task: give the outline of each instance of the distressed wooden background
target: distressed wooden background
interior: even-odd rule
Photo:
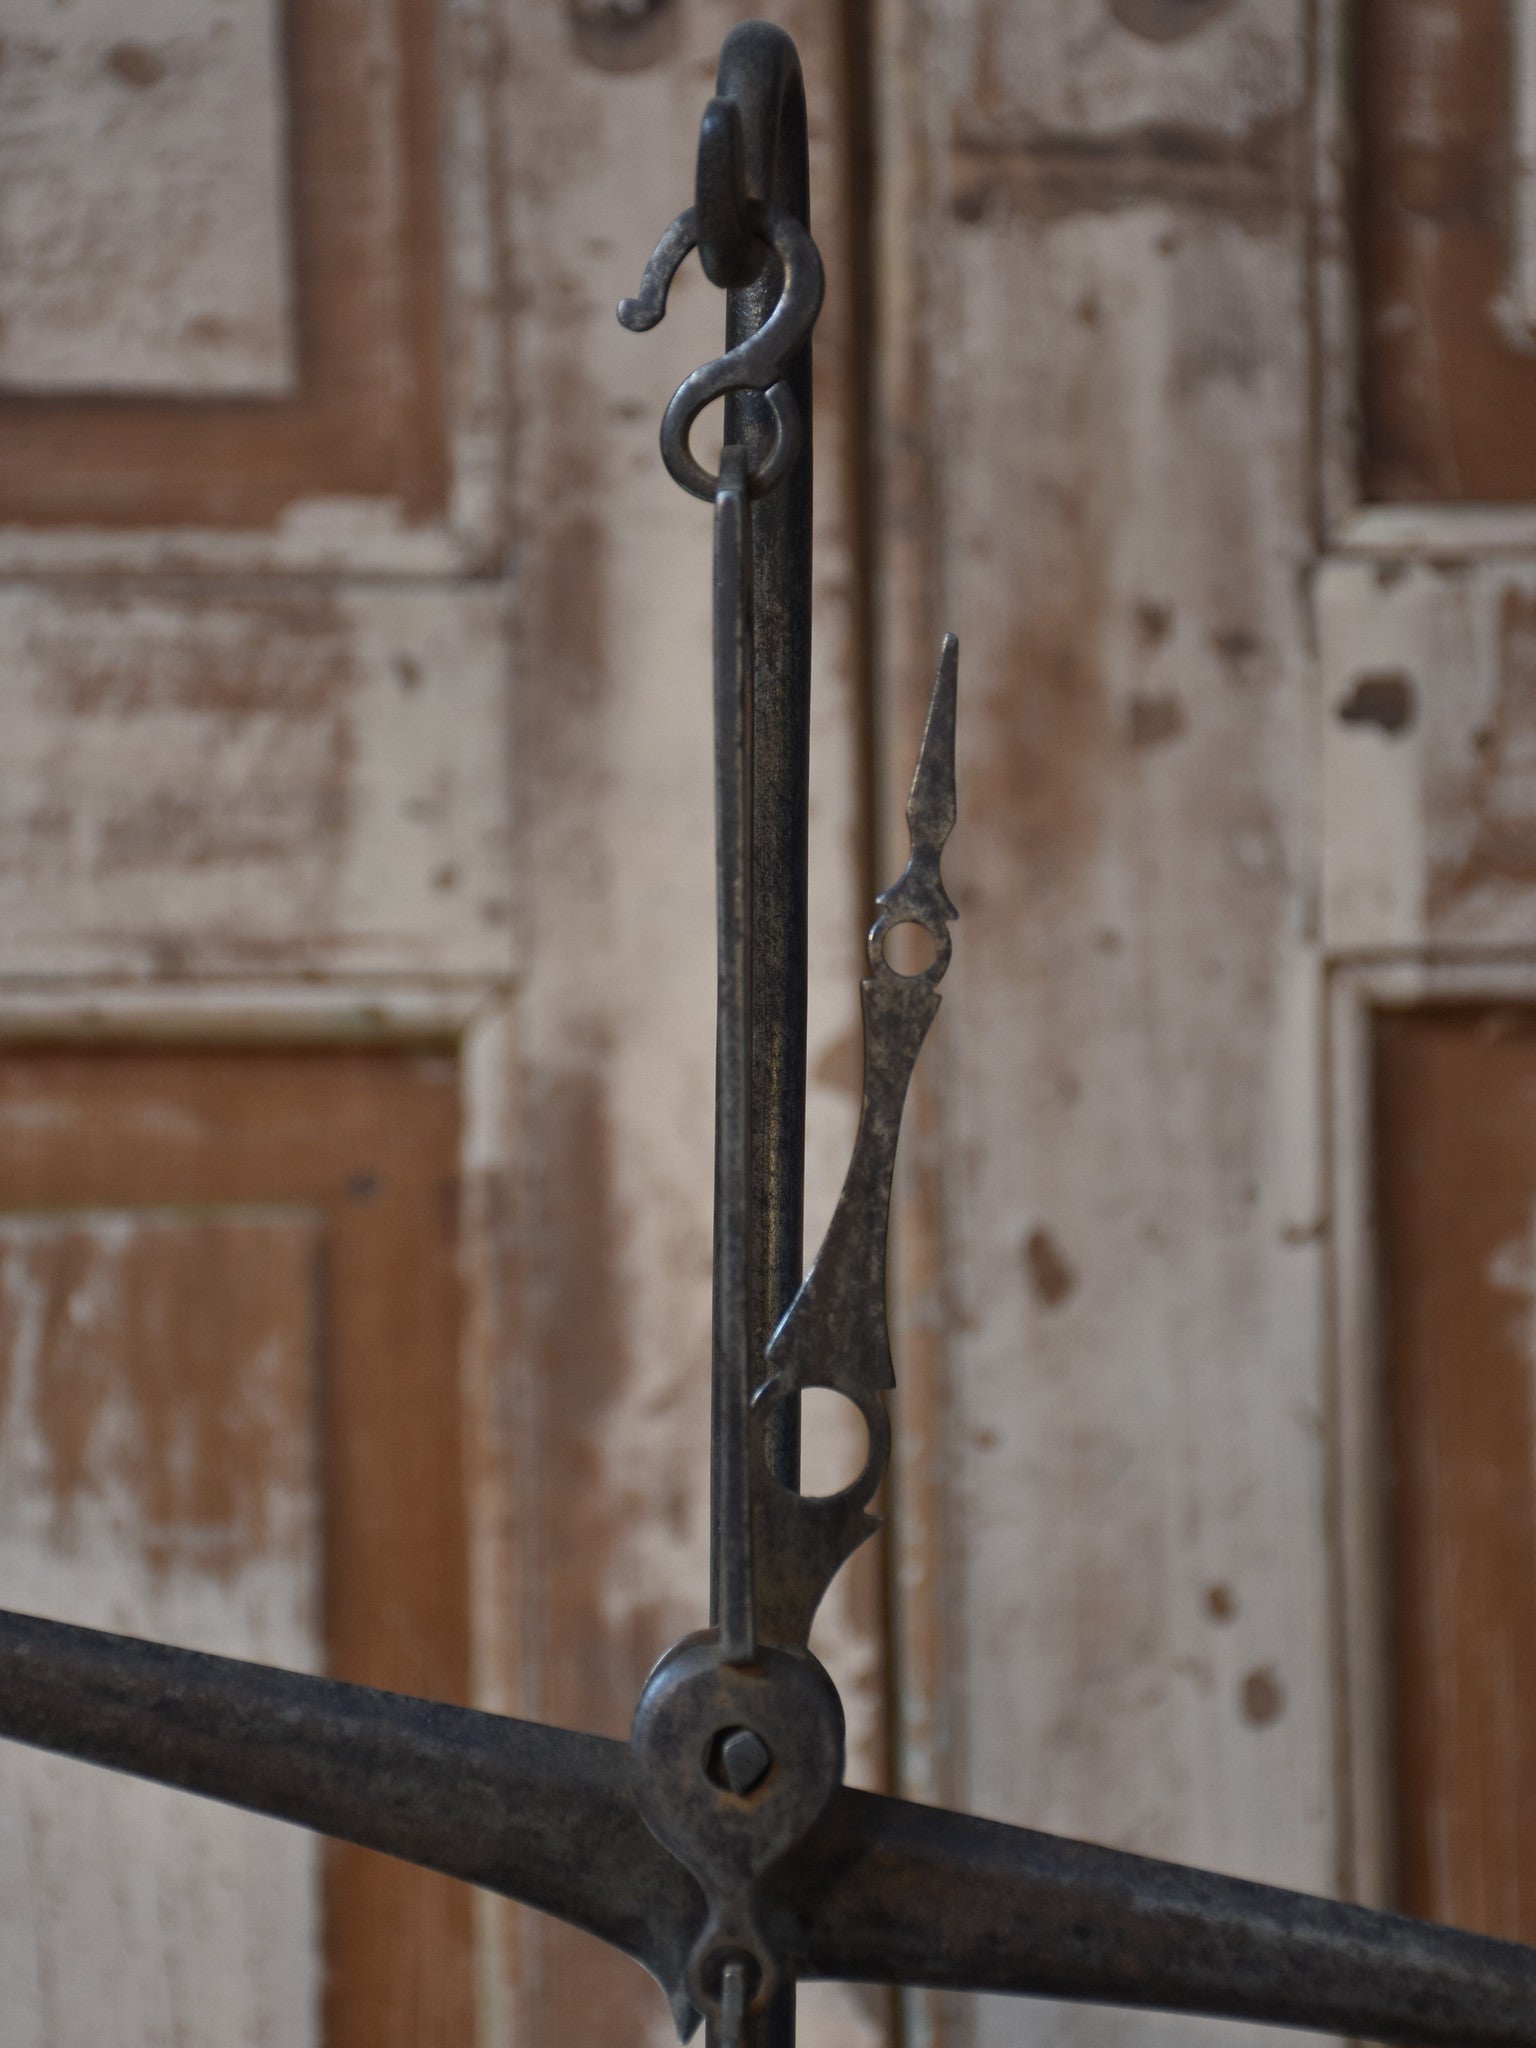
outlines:
[[[959,632],[961,823],[946,863],[963,920],[903,1146],[895,1265],[898,1446],[887,1534],[838,1582],[818,1635],[849,1705],[854,1772],[865,1783],[1317,1891],[1394,1899],[1536,1939],[1515,1850],[1478,1815],[1536,1810],[1536,1744],[1478,1691],[1534,1599],[1528,1005],[1536,998],[1536,4],[1532,0],[785,0],[810,86],[815,225],[830,279],[818,338],[808,1237],[814,1243],[852,1135],[859,1079],[856,978],[872,889],[900,866],[900,804],[944,628]],[[642,340],[612,317],[692,177],[693,134],[735,0],[11,0],[0,54],[0,1544],[7,1602],[620,1733],[654,1656],[700,1617],[705,1595],[712,878],[707,720],[707,515],[665,479],[655,453],[662,404],[683,374],[719,351],[719,297],[690,266],[666,323]],[[640,1974],[569,1930],[281,1831],[16,1754],[1,1760],[0,1967],[14,2048],[662,2043],[668,2022]],[[1260,2029],[839,1988],[803,1992],[811,2048],[1152,2048],[1274,2039]],[[1517,1648],[1487,1699],[1520,1699]]]

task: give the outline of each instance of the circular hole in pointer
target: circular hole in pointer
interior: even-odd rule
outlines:
[[[839,1493],[854,1483],[865,1469],[869,1453],[869,1431],[861,1411],[851,1399],[832,1389],[812,1387],[801,1394],[801,1462],[800,1493],[816,1499]]]
[[[931,967],[937,955],[937,945],[931,933],[921,924],[904,920],[887,929],[882,942],[882,950],[885,961],[896,973],[906,978],[921,976]]]

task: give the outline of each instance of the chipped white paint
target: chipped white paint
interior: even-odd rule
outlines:
[[[1063,0],[1032,12],[1029,35],[1017,33],[1006,0],[973,0],[973,4],[934,9],[933,19],[942,26],[956,109],[967,119],[1021,135],[1101,133],[1151,121],[1187,123],[1229,134],[1293,106],[1299,52],[1289,14],[1257,0],[1212,8],[1198,33],[1159,41],[1133,31],[1122,18],[1135,10],[1106,6],[1102,0]],[[1190,14],[1189,0],[1172,0],[1160,10],[1167,15]]]
[[[1536,509],[1528,505],[1443,505],[1377,504],[1357,506],[1340,514],[1330,536],[1330,554],[1368,559],[1374,563],[1397,557],[1435,557],[1441,560],[1536,554]]]
[[[291,246],[302,244],[282,74],[277,0],[220,0],[214,9],[184,0],[155,0],[127,21],[102,0],[92,0],[79,35],[81,76],[63,93],[53,73],[46,95],[27,82],[31,63],[80,11],[23,0],[48,26],[37,38],[10,37],[0,102],[11,74],[28,117],[14,124],[18,152],[50,137],[55,156],[87,141],[108,104],[130,173],[113,187],[105,153],[33,198],[68,216],[69,238],[39,239],[30,279],[7,263],[0,306],[17,316],[27,373],[11,369],[0,338],[0,388],[42,389],[47,376],[63,380],[55,396],[99,394],[141,404],[159,393],[275,403],[303,388]],[[273,527],[155,526],[152,520],[98,527],[87,517],[40,527],[0,523],[0,573],[373,572],[441,578],[496,565],[504,541],[506,280],[496,204],[501,25],[491,0],[443,0],[437,48],[437,127],[430,161],[417,167],[443,225],[442,394],[438,402],[448,446],[447,502],[442,516],[424,520],[395,498],[316,490],[291,502]],[[379,188],[362,196],[398,229],[412,174],[399,133],[399,18],[388,8],[351,14],[372,36],[366,148],[379,173]],[[60,264],[101,213],[175,197],[203,242],[137,233],[112,265]],[[147,76],[142,49],[169,66],[164,82],[135,91],[109,62]],[[273,340],[252,353],[258,307],[282,312]],[[0,247],[23,226],[9,200],[0,205]],[[73,326],[87,302],[96,309],[90,321]],[[272,145],[258,165],[257,133]],[[133,479],[116,479],[131,504]]]
[[[1527,1366],[1536,1371],[1536,1208],[1534,1204],[1523,1232],[1494,1246],[1486,1262],[1483,1279],[1490,1290],[1509,1297],[1512,1305],[1506,1333],[1512,1349],[1523,1355]]]
[[[193,1217],[149,1211],[0,1217],[0,1570],[12,1608],[300,1669],[318,1670],[319,1542],[311,1352],[316,1224],[302,1213],[235,1210]],[[103,2037],[211,2048],[319,2048],[320,1960],[319,1844],[305,1832],[59,1758],[0,1745],[0,1966],[5,1970],[7,2048],[50,2048]],[[282,1471],[264,1472],[257,1541],[251,1529],[163,1519],[134,1480],[146,1434],[169,1423],[137,1405],[126,1356],[155,1343],[155,1288],[133,1290],[131,1267],[212,1228],[257,1261],[274,1310],[234,1373],[244,1403],[271,1401],[283,1429]],[[77,1471],[60,1471],[58,1408],[90,1416]],[[174,1471],[175,1436],[164,1448]]]
[[[1338,1835],[1325,1447],[1321,1103],[1311,680],[1302,573],[1309,551],[1305,41],[1301,9],[1241,3],[1209,11],[1183,38],[1155,41],[1123,25],[1158,9],[972,3],[882,10],[881,51],[894,77],[884,154],[930,168],[886,224],[897,312],[932,369],[925,390],[896,389],[884,429],[897,471],[920,434],[932,475],[897,511],[929,525],[882,536],[900,575],[934,577],[930,611],[889,646],[880,681],[888,717],[944,625],[961,634],[960,823],[945,857],[963,920],[933,1048],[946,1064],[938,1107],[950,1304],[930,1454],[948,1507],[936,1573],[903,1572],[909,1641],[931,1646],[919,1768],[961,1804],[1005,1818],[1314,1890],[1334,1888]],[[921,2012],[923,2027],[985,2043],[1170,2044],[1190,2038],[1189,2021],[991,2001]],[[1173,130],[1207,181],[1186,196],[1153,139]],[[1220,2026],[1222,2044],[1273,2042],[1267,2029]]]
[[[512,1008],[505,987],[346,980],[335,977],[301,983],[230,982],[166,986],[63,982],[0,983],[0,1042],[118,1045],[415,1045],[426,1039],[456,1041],[462,1082],[461,1387],[469,1516],[473,1688],[476,1702],[493,1711],[512,1711],[520,1553],[516,1412],[508,1413],[509,1345],[505,1233],[507,1170],[516,1153]],[[134,1941],[131,1988],[148,1984],[149,2018],[175,2000],[179,2033],[155,2035],[147,2021],[134,2040],[168,2038],[210,2048],[300,2048],[317,2038],[319,1850],[308,1835],[0,1744],[0,1776],[18,1758],[15,1781],[33,1819],[23,1847],[47,1868],[49,1913],[76,1890],[92,1926]],[[5,1418],[0,1414],[0,1557],[12,1587],[8,1605],[301,1668],[321,1668],[314,1609],[315,1555],[301,1559],[309,1592],[296,1604],[280,1570],[258,1562],[212,1585],[162,1562],[149,1576],[133,1562],[145,1520],[120,1487],[99,1486],[112,1552],[79,1544],[80,1515],[68,1558],[9,1544],[4,1502],[26,1498],[11,1489]],[[477,2048],[503,2048],[512,2039],[507,1914],[489,1894],[476,1895]],[[218,1881],[202,1899],[153,1889],[98,1899],[97,1876],[129,1858],[114,1849],[128,1823],[135,1858],[140,1838],[153,1846],[150,1875],[200,1857]],[[9,1939],[26,1947],[13,1980],[33,1984],[32,1895],[17,1915],[0,1848],[0,1955]],[[210,1212],[304,1246],[313,1234],[304,1213],[267,1207]],[[111,1246],[180,1218],[178,1212],[92,1213],[84,1221]],[[62,1219],[0,1218],[0,1243],[45,1241]],[[297,1494],[272,1503],[291,1538],[314,1503]],[[304,1641],[289,1641],[272,1619],[301,1613]],[[124,1969],[118,1949],[100,1942],[101,1969]],[[190,2014],[216,1970],[225,1989]],[[210,1956],[207,1974],[183,1957],[187,1945]],[[82,2028],[44,2036],[47,2048],[82,2037]],[[266,2014],[254,2035],[240,2032],[247,2010]],[[278,1872],[281,1908],[262,1889]],[[266,1996],[274,1977],[286,1987],[277,2006]],[[290,1445],[296,1458],[310,1455],[301,1433]],[[98,1976],[80,1979],[100,2005]],[[244,1928],[241,1947],[231,1956],[232,1929]]]
[[[1527,559],[1472,559],[1381,564],[1332,560],[1318,577],[1321,743],[1325,790],[1324,931],[1329,952],[1343,954],[1432,946],[1465,949],[1528,945],[1531,933],[1530,890],[1536,879],[1536,565]]]
[[[1320,571],[1317,589],[1323,782],[1323,918],[1325,942],[1334,953],[1415,945],[1423,936],[1425,867],[1422,773],[1427,721],[1436,718],[1448,681],[1424,628],[1434,629],[1442,610],[1416,602],[1405,581],[1383,586],[1375,565],[1329,562]],[[1361,715],[1372,688],[1398,691],[1405,723],[1393,731]]]
[[[1511,90],[1512,161],[1510,166],[1508,275],[1506,288],[1495,307],[1511,343],[1528,350],[1536,346],[1536,0],[1508,0],[1510,34],[1512,43]]]
[[[295,381],[294,286],[289,239],[285,106],[276,0],[141,0],[129,16],[106,0],[78,0],[64,8],[46,0],[10,0],[0,95],[0,387],[52,396],[69,392],[285,395]]]
[[[0,596],[0,662],[7,676],[6,753],[0,781],[0,961],[6,973],[206,973],[320,966],[366,972],[504,973],[511,964],[504,661],[499,594],[412,589],[204,598],[169,592],[104,595],[29,588]]]
[[[480,1171],[506,1155],[506,1077],[495,1079],[488,1044],[505,1028],[507,992],[493,983],[482,987],[371,981],[350,982],[336,976],[299,983],[236,982],[181,986],[100,981],[22,982],[0,980],[0,1042],[208,1044],[387,1044],[462,1039],[472,1130],[466,1137],[468,1169]]]

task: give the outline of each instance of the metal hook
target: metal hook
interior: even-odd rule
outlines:
[[[748,494],[756,499],[771,491],[789,471],[800,448],[800,410],[783,374],[810,334],[823,302],[824,280],[820,256],[807,230],[790,213],[746,199],[745,216],[755,241],[771,247],[783,268],[783,287],[771,315],[748,340],[692,373],[676,390],[661,421],[661,454],[668,471],[681,487],[707,502],[714,498],[719,482],[693,456],[689,442],[692,425],[707,405],[731,391],[753,390],[764,393],[773,416],[776,437],[763,463],[747,475]],[[673,222],[659,240],[646,267],[637,296],[619,301],[618,320],[631,331],[644,332],[658,324],[665,314],[669,287],[683,260],[699,242],[697,209],[690,208]]]
[[[723,289],[740,289],[754,282],[763,268],[764,250],[753,231],[746,174],[744,133],[740,106],[734,99],[719,97],[710,100],[701,119],[696,167],[695,212],[701,265],[710,281]]]

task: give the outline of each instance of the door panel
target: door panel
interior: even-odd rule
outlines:
[[[457,1357],[459,1070],[446,1052],[11,1051],[0,1057],[0,1537],[12,1603],[55,1616],[463,1702],[469,1695],[468,1569]],[[338,2048],[459,2048],[471,2028],[471,1900],[466,1888],[383,1858],[56,1760],[11,1752],[0,1758],[6,1790],[31,1823],[8,1832],[0,1885],[0,1940],[18,1965],[17,2041],[58,2048],[83,2038],[134,2048],[158,2039],[242,2048],[278,2041]]]
[[[500,407],[492,339],[499,310],[485,286],[491,233],[484,97],[493,72],[475,38],[480,9],[459,8],[452,37],[434,0],[306,0],[294,5],[165,1],[134,23],[100,0],[63,10],[23,0],[9,11],[0,162],[9,193],[0,374],[0,523],[11,562],[164,568],[210,561],[327,569],[363,564],[447,571],[494,557]]]
[[[320,1387],[323,1218],[302,1208],[163,1210],[138,1207],[0,1213],[0,1557],[8,1604],[29,1612],[307,1669],[321,1669]],[[140,2045],[164,2040],[317,2043],[321,1987],[319,1847],[301,1833],[10,1745],[0,1752],[0,1803],[9,1819],[0,1841],[0,1947],[9,1986],[6,2039],[27,2048],[91,2039]]]
[[[0,650],[6,743],[0,767],[0,965],[8,974],[189,977],[308,973],[505,974],[513,960],[503,604],[497,592],[283,586],[208,589],[181,578],[156,585],[15,588],[0,594]]]
[[[1391,1777],[1398,1899],[1405,1910],[1508,1937],[1536,1941],[1536,1535],[1536,1014],[1528,1009],[1471,1007],[1386,1014],[1378,1027],[1378,1176],[1385,1297],[1385,1389],[1395,1726]]]
[[[1358,9],[1350,74],[1357,83],[1358,219],[1363,420],[1361,480],[1365,499],[1382,501],[1530,503],[1536,463],[1536,299],[1532,295],[1531,160],[1536,11],[1524,0],[1367,0]]]

